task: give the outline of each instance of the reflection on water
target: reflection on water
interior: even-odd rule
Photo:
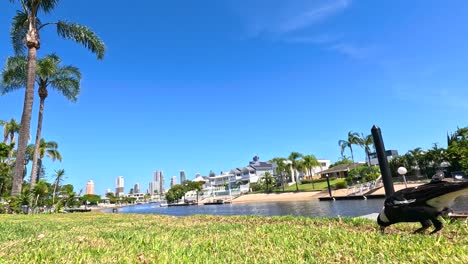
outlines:
[[[252,215],[275,216],[285,215],[304,216],[325,217],[348,216],[359,216],[379,212],[383,205],[383,199],[359,200],[335,201],[326,201],[320,202],[316,199],[309,201],[269,202],[234,204],[195,206],[161,207],[156,203],[130,206],[119,209],[119,213],[156,214],[160,214],[176,216],[184,216],[197,214],[220,215]],[[468,196],[463,197],[459,197],[452,208],[456,211],[468,212]]]

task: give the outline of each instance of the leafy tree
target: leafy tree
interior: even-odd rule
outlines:
[[[191,191],[192,190],[201,191],[203,183],[202,182],[188,181],[189,180],[185,181],[183,186],[185,187],[185,192]]]
[[[34,188],[38,167],[38,158],[41,139],[43,116],[45,100],[48,95],[48,89],[49,87],[59,92],[72,102],[76,102],[80,89],[81,74],[77,67],[69,66],[60,66],[61,60],[56,54],[48,55],[44,58],[37,61],[36,70],[36,82],[39,87],[38,92],[40,99],[36,137],[32,168],[31,173],[30,188]],[[26,86],[27,72],[27,58],[23,56],[17,56],[15,57],[9,57],[2,75],[3,94]]]
[[[25,157],[27,142],[30,132],[30,125],[34,93],[34,87],[36,68],[36,54],[40,46],[39,32],[48,26],[55,26],[57,30],[57,34],[62,38],[69,39],[81,44],[92,52],[96,54],[98,59],[102,59],[105,51],[105,45],[94,32],[87,27],[79,24],[62,21],[43,23],[38,16],[39,12],[43,12],[46,14],[54,10],[59,2],[58,0],[18,0],[22,9],[14,16],[11,29],[11,35],[14,49],[16,54],[22,54],[26,46],[28,53],[27,76],[25,97],[18,143],[18,150],[12,189],[12,195],[17,196],[21,194],[24,167],[23,165]],[[15,0],[9,0],[13,3],[18,2]]]
[[[389,164],[392,177],[398,177],[399,175],[397,171],[399,167],[404,167],[408,170],[407,175],[414,175],[415,171],[414,167],[410,165],[409,160],[409,155],[405,154],[406,155],[403,155],[395,157],[389,161]]]
[[[180,200],[185,194],[186,192],[185,187],[179,184],[175,184],[166,194],[166,199],[168,202],[172,202]]]
[[[354,168],[349,171],[348,176],[346,179],[348,182],[352,182],[354,180],[358,180],[358,178],[361,182],[365,182],[372,181],[378,178],[380,174],[380,170],[378,166],[371,166],[363,165]]]
[[[458,128],[456,132],[447,137],[448,144],[446,156],[450,164],[451,171],[464,171],[465,175],[468,175],[468,126],[463,128]]]
[[[60,202],[60,206],[68,207],[72,207],[80,205],[79,204],[79,203],[75,198],[76,194],[74,191],[74,189],[73,185],[69,184],[66,184],[60,187],[59,197],[61,197]],[[58,212],[59,208],[57,205],[57,210]]]
[[[97,205],[97,204],[102,202],[102,200],[100,196],[99,195],[91,194],[84,194],[80,199],[81,202],[84,203],[88,203],[93,205]]]
[[[344,156],[342,156],[342,159],[337,161],[337,162],[331,164],[329,167],[330,168],[343,164],[353,164],[353,161],[348,158]]]
[[[8,162],[7,164],[7,159],[9,155],[12,148],[11,145],[8,145],[4,143],[0,143],[0,197],[2,197],[6,195],[6,191],[10,186],[11,188],[11,179],[12,181],[11,172],[11,166]]]

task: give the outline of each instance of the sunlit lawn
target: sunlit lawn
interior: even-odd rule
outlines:
[[[416,228],[416,224],[401,224],[388,228],[389,234],[380,234],[375,223],[364,219],[337,219],[294,217],[271,217],[249,216],[235,217],[201,216],[178,217],[154,215],[136,215],[93,213],[78,213],[59,215],[0,215],[0,263],[468,263],[468,223],[460,221],[448,225],[438,235],[413,235],[409,233]]]
[[[313,183],[302,184],[298,183],[299,192],[300,191],[319,191],[327,189],[327,183],[326,181],[324,182],[319,182],[312,184]],[[293,184],[289,186],[285,186],[284,190],[286,191],[284,192],[292,192],[296,191],[296,184]],[[274,188],[274,192],[282,192],[284,188],[280,187]],[[335,184],[336,180],[334,179],[335,180],[330,180],[330,185],[331,185]]]

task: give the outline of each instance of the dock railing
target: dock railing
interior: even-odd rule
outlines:
[[[383,183],[381,177],[380,177],[376,179],[376,180],[359,184],[351,186],[347,188],[347,195],[363,195],[368,193],[375,189],[377,189],[383,186]]]

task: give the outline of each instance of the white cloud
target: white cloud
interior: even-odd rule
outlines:
[[[334,44],[329,48],[347,56],[358,59],[363,59],[367,57],[370,49],[366,48],[356,47],[356,46],[346,43],[337,43],[339,44]]]
[[[242,19],[251,37],[267,34],[268,35],[282,35],[296,32],[307,28],[317,23],[321,22],[346,9],[351,5],[352,0],[330,0],[326,1],[318,0],[296,0],[292,1],[278,0],[270,0],[266,1],[256,0],[242,2],[238,1],[232,2],[232,8]]]
[[[351,4],[351,0],[336,0],[334,1],[328,1],[326,4],[307,8],[302,12],[285,19],[281,22],[275,30],[280,33],[285,33],[294,31],[302,29],[321,21],[347,8]]]

